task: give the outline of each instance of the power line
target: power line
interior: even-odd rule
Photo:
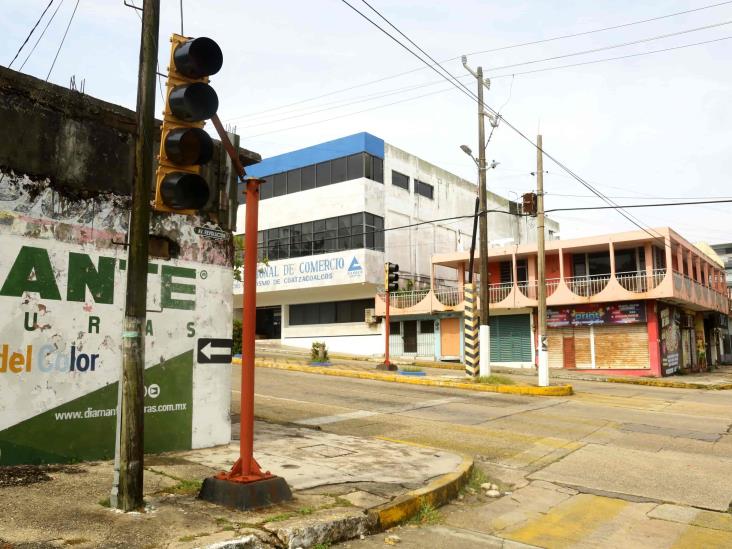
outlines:
[[[56,8],[51,17],[46,24],[46,25],[23,62],[18,70],[22,71],[22,70],[35,50],[41,40],[45,34],[51,23],[55,18],[60,8],[63,4],[64,0],[60,0],[60,1]]]
[[[48,4],[34,25],[17,51],[15,55],[9,64],[7,68],[11,68],[13,64],[37,27],[44,16],[48,10],[51,6],[54,0],[50,0]]]
[[[62,47],[64,43],[70,27],[73,20],[79,4],[80,0],[77,0],[73,11],[68,24],[58,48],[52,64],[45,80],[46,80],[47,82],[54,67]]]
[[[545,210],[546,213],[554,212],[569,211],[602,210],[606,209],[627,208],[646,208],[655,207],[678,206],[698,205],[724,203],[732,203],[732,199],[723,199],[721,200],[709,200],[685,202],[660,203],[634,204],[619,206],[598,206],[580,207],[558,208]]]
[[[605,62],[625,59],[682,49],[690,47],[714,43],[722,41],[729,40],[732,36],[727,36],[718,38],[687,44],[631,54],[576,63],[532,70],[512,73],[497,75],[488,75],[492,79],[510,77],[562,69],[582,66]]]
[[[577,33],[557,36],[533,41],[514,44],[469,53],[466,55],[476,55],[522,47],[571,38],[642,24],[722,6],[732,4],[732,0],[726,1],[655,17],[603,28],[594,29]],[[306,103],[362,87],[382,82],[424,70],[427,67],[421,66],[416,68],[336,90],[276,107],[236,116],[226,121],[258,115]],[[460,55],[440,61],[443,63],[459,59]]]
[[[509,121],[504,118],[504,123],[520,136],[575,179],[608,204],[615,207],[615,210],[627,220],[654,238],[659,240],[665,244],[660,235],[654,235],[635,217],[621,209],[612,201],[557,159],[542,149]],[[439,74],[462,92],[467,94],[472,100],[477,100],[477,96],[443,67],[421,48],[415,45],[430,60],[442,69],[450,78],[446,77],[421,57],[356,8],[349,4],[347,0],[340,0],[364,18],[404,49],[424,63],[430,68]],[[484,104],[485,108],[500,119],[500,114],[488,105]],[[400,31],[397,31],[413,44],[415,43]],[[377,11],[365,0],[361,0],[373,10]],[[388,21],[383,15],[379,14],[382,19]],[[394,24],[388,23],[394,28]]]
[[[560,55],[524,62],[500,66],[492,67],[485,70],[499,70],[560,59],[575,56],[582,55],[639,44],[685,34],[732,24],[732,20],[722,22],[695,28],[655,36],[618,44],[596,48]]]
[[[699,197],[679,196],[667,197],[663,196],[641,195],[637,195],[633,196],[609,196],[609,198],[618,199],[630,199],[641,200],[645,199],[668,200],[723,200],[732,199],[732,197],[720,196],[703,196]],[[594,195],[587,195],[565,194],[550,192],[544,192],[544,196],[553,196],[577,198],[598,198]]]

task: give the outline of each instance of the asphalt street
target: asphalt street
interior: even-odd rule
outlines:
[[[529,397],[464,391],[258,368],[256,372],[255,411],[257,418],[314,426],[331,433],[385,438],[436,447],[473,456],[478,467],[507,494],[495,500],[471,493],[440,510],[438,524],[398,529],[402,547],[501,547],[507,542],[543,547],[598,547],[631,543],[632,547],[732,547],[732,515],[728,514],[732,495],[732,392],[665,388],[590,382],[574,382],[576,394],[570,397]],[[383,546],[385,533],[347,544],[353,547]],[[239,368],[234,366],[232,380],[234,408],[238,407]]]

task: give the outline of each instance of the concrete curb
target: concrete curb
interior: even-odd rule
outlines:
[[[358,379],[363,379],[410,384],[468,390],[482,392],[489,392],[533,396],[569,396],[573,394],[573,389],[571,385],[560,385],[547,387],[502,385],[487,385],[429,378],[425,379],[421,378],[391,374],[341,369],[312,367],[297,363],[277,362],[267,359],[255,359],[255,366],[260,367]],[[231,363],[240,364],[240,360],[234,358]]]
[[[390,502],[369,510],[368,513],[375,518],[377,531],[384,531],[411,518],[416,515],[424,504],[428,504],[434,507],[439,507],[454,499],[471,474],[473,467],[473,459],[463,455],[463,460],[456,471],[441,476],[429,482],[425,487],[411,491],[396,498]],[[414,444],[404,441],[387,439],[404,444]]]
[[[667,381],[659,379],[639,378],[635,379],[621,378],[608,378],[602,381],[613,383],[620,383],[660,387],[709,390],[732,390],[732,383],[727,383],[707,384],[690,382],[672,381]]]

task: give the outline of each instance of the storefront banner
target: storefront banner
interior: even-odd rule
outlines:
[[[662,372],[663,376],[673,375],[679,370],[681,349],[680,343],[681,337],[679,325],[680,320],[678,312],[675,307],[667,306],[659,308],[660,334],[660,348]]]
[[[573,326],[608,325],[614,325],[646,322],[646,315],[644,302],[629,302],[625,303],[594,305],[579,305],[571,307],[551,308],[547,310],[547,326],[553,328]]]

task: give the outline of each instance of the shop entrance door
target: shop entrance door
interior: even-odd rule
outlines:
[[[267,307],[257,308],[256,313],[256,337],[259,339],[281,339],[281,307],[276,307]]]
[[[576,368],[576,362],[575,341],[574,337],[563,337],[563,364],[564,368]]]
[[[417,353],[417,321],[412,320],[403,322],[403,337],[404,353]]]

